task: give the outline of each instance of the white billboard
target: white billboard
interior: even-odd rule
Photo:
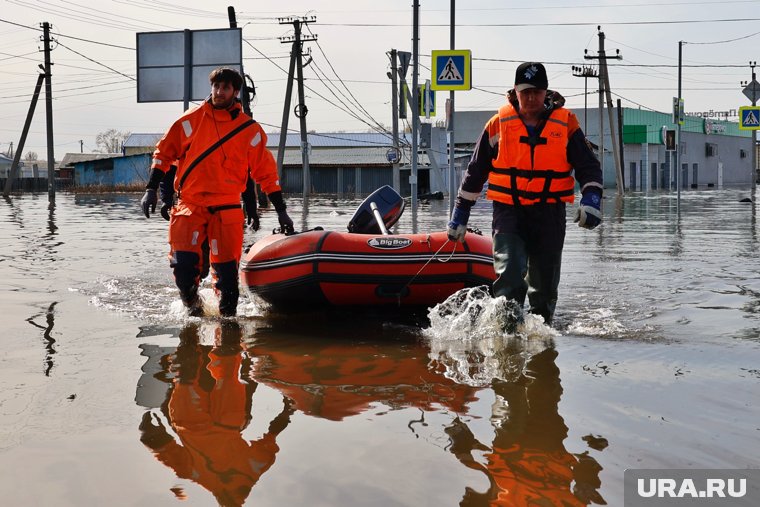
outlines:
[[[242,73],[242,31],[238,28],[194,30],[137,33],[137,102],[201,101],[207,97],[210,89],[208,78],[209,73],[217,67],[224,66],[235,68]]]

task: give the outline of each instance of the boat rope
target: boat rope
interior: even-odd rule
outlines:
[[[414,281],[433,259],[436,259],[437,255],[441,252],[446,245],[452,241],[448,238],[442,245],[408,282],[400,289],[397,295],[398,306],[401,307],[401,299],[405,289]],[[444,260],[438,259],[442,263],[448,262],[452,258],[456,251],[456,243],[455,246],[448,258]]]

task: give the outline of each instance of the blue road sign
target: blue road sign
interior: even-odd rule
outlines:
[[[469,50],[437,50],[432,52],[432,84],[431,88],[435,90],[467,90],[471,89],[471,54]]]
[[[744,106],[739,108],[740,122],[738,127],[742,130],[760,130],[760,106]]]

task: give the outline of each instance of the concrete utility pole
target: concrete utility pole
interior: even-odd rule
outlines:
[[[413,5],[413,30],[412,41],[413,49],[412,53],[413,63],[412,86],[411,94],[412,100],[411,108],[412,122],[412,158],[410,182],[411,192],[412,218],[413,233],[417,232],[418,170],[418,132],[419,116],[418,93],[419,42],[419,9],[420,5],[419,0],[414,0]]]
[[[309,146],[306,125],[306,117],[308,109],[305,103],[305,97],[303,79],[303,73],[302,46],[303,42],[316,41],[316,36],[302,37],[301,26],[317,21],[315,16],[278,18],[279,24],[293,24],[295,36],[280,37],[281,44],[292,42],[292,47],[285,106],[283,117],[283,125],[280,135],[280,144],[278,154],[278,170],[281,170],[282,162],[284,155],[284,140],[287,135],[287,119],[292,89],[293,73],[294,67],[297,74],[297,86],[299,101],[293,112],[300,121],[300,130],[303,173],[303,189],[304,207],[306,207],[310,189],[309,155],[308,150]]]
[[[51,81],[52,71],[52,67],[50,55],[51,50],[50,43],[50,25],[47,21],[42,24],[43,28],[44,58],[45,62],[45,83],[46,105],[47,145],[48,183],[48,188],[49,206],[55,206],[55,174],[54,169],[53,120],[52,97],[52,85]]]
[[[455,92],[451,89],[449,98],[448,121],[447,129],[449,133],[449,213],[450,215],[455,205],[457,192],[455,164],[455,132],[454,128],[455,108]],[[455,0],[451,0],[450,13],[450,49],[455,51]]]
[[[392,130],[394,155],[393,166],[393,188],[400,193],[400,169],[399,164],[400,160],[398,110],[399,106],[398,101],[398,57],[396,49],[392,49],[389,53],[391,64],[391,69],[389,76],[392,82]]]
[[[685,41],[679,41],[678,50],[678,91],[677,95],[678,107],[678,116],[676,119],[676,147],[675,168],[676,176],[677,198],[677,212],[680,213],[681,170],[681,123],[680,118],[684,112],[680,110],[682,95],[682,48]]]
[[[739,84],[744,87],[743,92],[751,101],[753,107],[756,106],[758,98],[758,89],[760,89],[760,83],[757,83],[755,69],[756,61],[750,61],[749,63],[751,70],[751,79],[749,82],[743,81]],[[751,155],[752,173],[752,183],[753,189],[756,185],[757,181],[760,177],[760,171],[758,171],[757,162],[757,130],[752,130],[752,151]]]
[[[609,78],[607,64],[607,59],[615,59],[619,60],[623,58],[616,49],[616,56],[607,56],[604,48],[605,35],[598,26],[599,48],[598,55],[595,57],[586,55],[584,58],[589,59],[599,59],[600,102],[600,116],[601,118],[603,104],[601,91],[603,90],[606,97],[611,136],[611,143],[613,147],[613,155],[616,167],[616,184],[618,191],[618,195],[624,194],[624,183],[622,175],[622,170],[619,151],[622,151],[622,146],[618,146],[616,139],[613,106],[609,82]],[[600,118],[600,140],[603,139],[602,122]],[[603,161],[603,143],[600,143],[600,153]]]

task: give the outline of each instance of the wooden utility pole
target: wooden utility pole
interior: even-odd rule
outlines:
[[[51,51],[50,42],[50,24],[44,21],[43,26],[44,57],[45,63],[45,75],[46,114],[47,136],[47,153],[48,175],[48,190],[49,206],[54,206],[55,200],[55,194],[54,149],[52,95],[52,85],[51,81],[52,71],[52,67],[50,55]]]
[[[295,35],[280,38],[281,43],[292,43],[291,59],[287,85],[285,107],[283,117],[283,124],[280,135],[280,143],[278,153],[278,169],[280,171],[284,154],[284,139],[287,135],[287,118],[291,100],[293,75],[294,68],[297,75],[297,86],[299,101],[293,112],[300,121],[300,130],[303,173],[303,196],[305,209],[310,191],[309,157],[308,152],[309,146],[306,125],[306,117],[308,110],[305,101],[303,74],[302,43],[309,41],[316,41],[316,35],[303,37],[301,32],[302,26],[316,21],[315,15],[305,17],[296,17],[278,18],[279,24],[293,24]]]
[[[8,176],[6,180],[3,193],[4,197],[8,197],[12,189],[12,185],[18,174],[18,167],[33,116],[45,76],[45,74],[39,74],[38,78],[32,98],[17,150],[12,162]]]
[[[603,130],[601,127],[602,121],[601,119],[603,106],[601,93],[603,90],[606,100],[610,127],[611,137],[611,143],[613,147],[613,155],[616,167],[616,184],[619,196],[624,193],[624,185],[619,151],[622,150],[622,146],[618,146],[616,141],[614,115],[609,80],[607,64],[607,59],[623,59],[618,49],[615,56],[607,56],[604,48],[605,35],[598,26],[599,48],[598,56],[583,56],[587,59],[594,59],[599,60],[600,103],[600,157],[603,165]]]

